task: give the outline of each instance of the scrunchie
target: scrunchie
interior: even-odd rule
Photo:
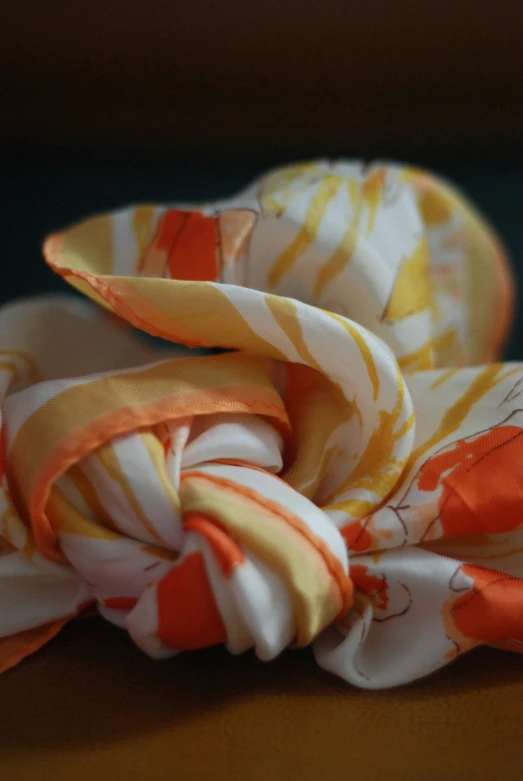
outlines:
[[[0,508],[0,670],[8,668],[52,638],[69,619],[93,609],[127,631],[137,645],[156,659],[223,642],[233,654],[252,648],[265,661],[286,649],[312,645],[319,664],[359,687],[376,688],[398,685],[424,675],[484,642],[516,651],[523,649],[523,406],[523,365],[494,363],[510,322],[513,284],[500,245],[479,216],[447,185],[418,170],[382,164],[316,162],[273,171],[234,198],[198,207],[137,206],[87,220],[46,240],[43,253],[50,267],[100,306],[61,296],[10,304],[0,311],[1,473]]]

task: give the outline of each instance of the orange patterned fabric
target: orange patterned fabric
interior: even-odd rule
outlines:
[[[319,665],[367,689],[391,686],[421,677],[482,642],[518,651],[523,642],[522,409],[523,365],[492,363],[507,331],[512,297],[511,278],[499,243],[477,213],[448,185],[416,169],[341,161],[309,163],[271,172],[236,197],[193,209],[142,205],[90,219],[46,240],[44,253],[50,267],[100,306],[62,297],[14,303],[0,310],[1,473],[0,510],[0,669],[7,669],[55,635],[64,623],[89,607],[126,630],[140,648],[157,659],[221,642],[234,654],[252,648],[267,661],[287,648],[312,644]],[[221,349],[220,354],[189,354],[181,346]],[[169,342],[162,347],[140,337],[139,329]]]

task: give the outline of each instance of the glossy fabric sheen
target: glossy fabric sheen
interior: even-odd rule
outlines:
[[[0,384],[2,392],[2,487],[0,502],[0,669],[7,669],[51,638],[70,619],[90,608],[126,631],[141,649],[156,659],[221,643],[234,655],[253,648],[260,659],[271,660],[286,649],[312,645],[318,664],[361,688],[383,688],[415,680],[483,643],[519,651],[523,642],[523,604],[521,507],[523,502],[522,413],[519,404],[523,365],[492,363],[504,338],[512,299],[511,279],[500,246],[480,217],[449,186],[421,172],[392,165],[317,162],[271,172],[232,199],[198,207],[139,206],[90,219],[48,239],[43,250],[50,267],[99,304],[98,308],[66,298],[25,301],[0,311]],[[145,342],[131,326],[173,343],[226,350],[222,354],[182,357],[174,344],[165,350]]]

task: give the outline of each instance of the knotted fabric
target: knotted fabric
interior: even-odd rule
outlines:
[[[500,245],[482,219],[449,186],[418,170],[382,164],[315,162],[271,172],[236,197],[197,207],[138,206],[87,220],[46,240],[43,251],[49,266],[98,305],[63,296],[16,302],[0,310],[0,390],[2,397],[0,521],[0,669],[7,669],[55,635],[69,619],[92,610],[125,629],[139,647],[156,659],[223,642],[232,654],[253,648],[260,659],[270,660],[285,649],[312,645],[319,664],[354,684],[371,689],[396,685],[426,674],[483,642],[513,650],[523,649],[523,444],[523,364],[495,364],[511,315],[512,283]]]

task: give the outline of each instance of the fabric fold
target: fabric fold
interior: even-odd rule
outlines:
[[[0,312],[0,378],[2,422],[2,468],[0,530],[0,671],[34,650],[88,605],[125,630],[142,650],[158,659],[221,642],[234,654],[253,648],[261,660],[270,660],[287,648],[312,644],[320,665],[363,689],[393,686],[424,676],[483,642],[517,651],[523,646],[523,576],[521,507],[523,501],[522,364],[493,363],[508,327],[514,285],[501,246],[483,219],[450,186],[421,171],[394,165],[320,161],[273,171],[233,198],[197,207],[138,206],[92,218],[46,239],[43,251],[49,266],[99,306],[61,297],[9,305]],[[153,344],[140,331],[171,344]],[[201,349],[190,355],[179,346]]]

